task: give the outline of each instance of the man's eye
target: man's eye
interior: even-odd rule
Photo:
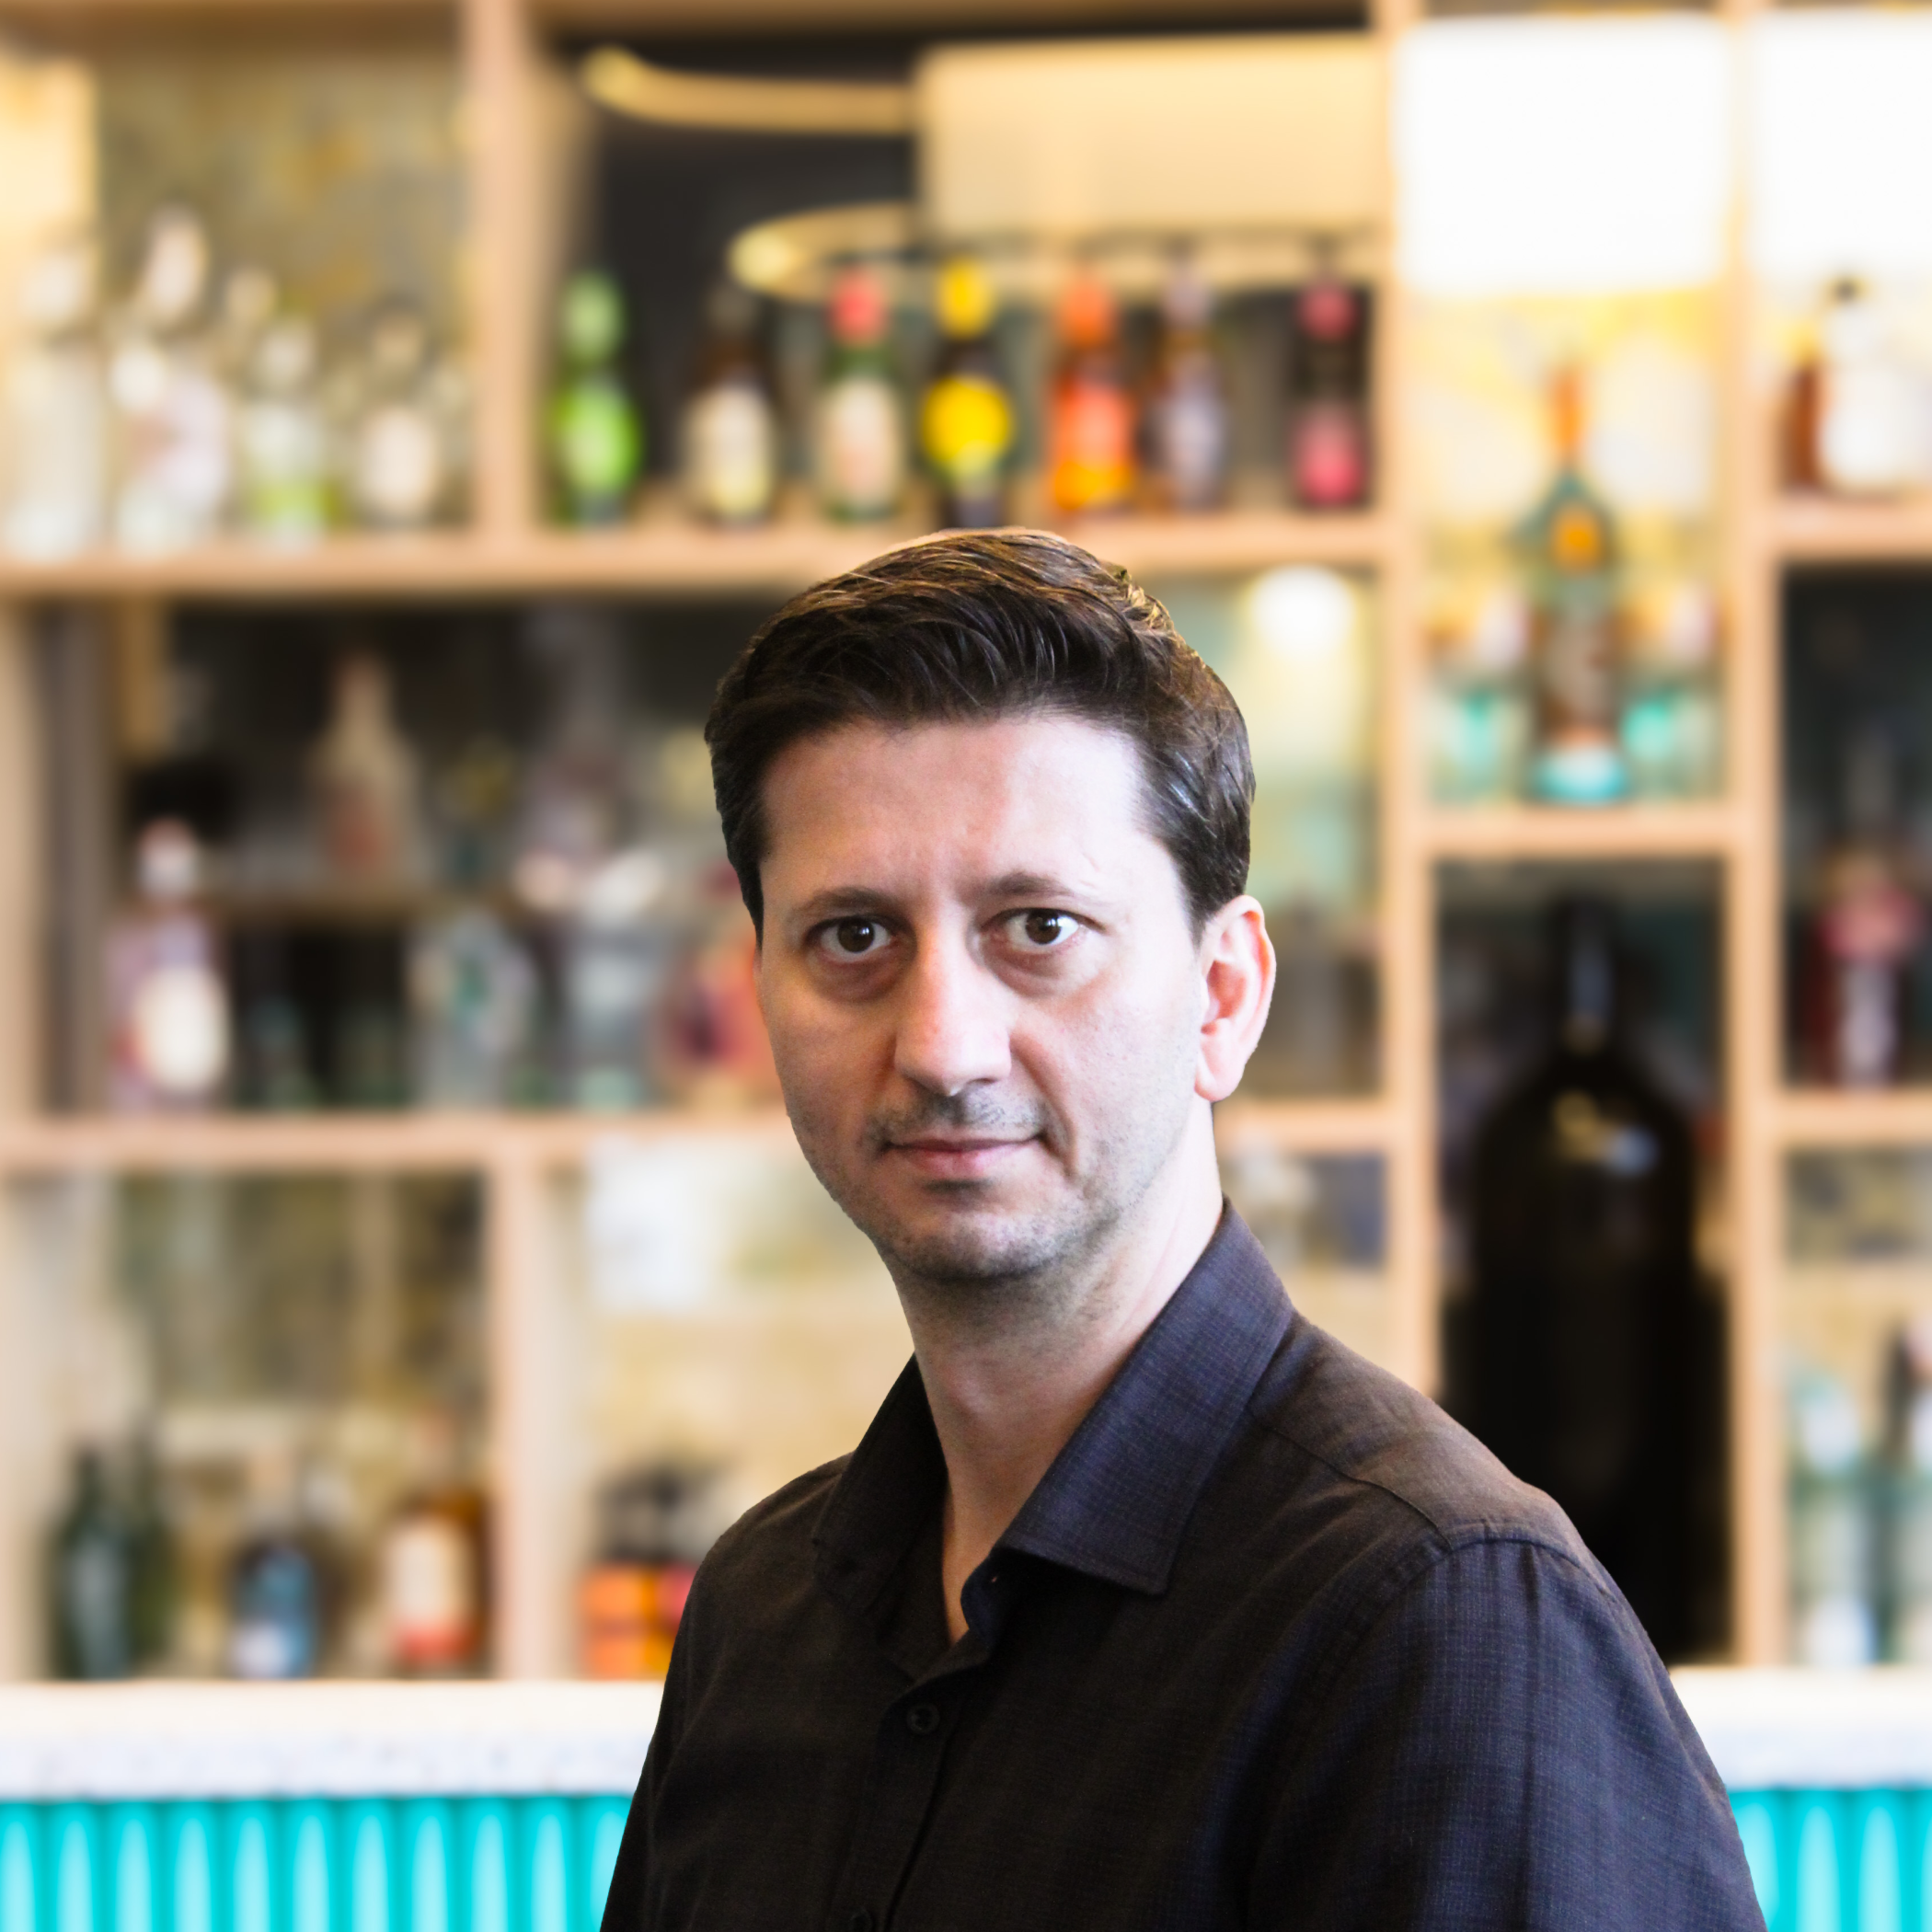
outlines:
[[[1077,923],[1067,914],[1051,911],[1034,910],[1011,915],[1007,923],[1009,935],[1013,942],[1023,950],[1038,952],[1052,949],[1064,943],[1077,929]]]
[[[854,959],[874,954],[884,948],[890,937],[889,930],[878,920],[859,916],[835,921],[820,930],[820,948],[835,958]]]

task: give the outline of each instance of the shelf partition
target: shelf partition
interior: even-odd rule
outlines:
[[[1422,815],[1419,835],[1427,853],[1438,858],[1488,861],[1559,859],[1583,862],[1622,859],[1727,858],[1736,847],[1741,822],[1735,809],[1722,801],[1673,804],[1630,804],[1592,809],[1527,806],[1430,809]]]

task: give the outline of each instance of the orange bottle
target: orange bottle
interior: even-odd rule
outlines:
[[[1057,510],[1075,514],[1114,511],[1127,506],[1134,487],[1135,410],[1120,338],[1117,305],[1109,290],[1091,272],[1082,271],[1066,286],[1057,316],[1062,351],[1052,390],[1049,440],[1052,498]]]

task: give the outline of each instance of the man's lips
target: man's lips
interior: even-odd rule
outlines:
[[[924,1177],[938,1179],[976,1179],[987,1175],[1022,1149],[1034,1144],[1038,1135],[1009,1138],[968,1135],[959,1136],[922,1135],[891,1141],[884,1152],[901,1158]]]

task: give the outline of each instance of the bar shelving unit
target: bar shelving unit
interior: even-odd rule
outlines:
[[[485,1189],[500,1672],[529,1678],[569,1670],[567,1549],[544,1476],[570,1405],[551,1381],[549,1188],[608,1146],[703,1134],[789,1135],[781,1114],[664,1110],[627,1116],[343,1114],[166,1120],[54,1117],[40,1110],[32,1078],[45,968],[32,942],[41,903],[25,617],[39,606],[242,602],[292,604],[584,594],[776,600],[917,532],[787,521],[744,534],[707,530],[658,512],[624,529],[580,535],[546,525],[535,468],[547,300],[559,249],[553,104],[567,79],[552,34],[785,29],[792,11],[776,4],[694,6],[685,0],[420,0],[320,6],[290,0],[0,0],[0,29],[78,49],[121,34],[179,40],[245,29],[298,47],[306,34],[381,41],[397,29],[447,40],[466,98],[469,348],[477,408],[472,521],[465,527],[399,539],[344,535],[293,553],[228,543],[157,559],[107,554],[46,566],[0,559],[0,1188],[89,1174],[466,1171]],[[1868,507],[1780,500],[1771,484],[1772,402],[1741,239],[1726,273],[1722,407],[1725,791],[1711,800],[1587,811],[1514,807],[1458,811],[1432,801],[1421,765],[1419,707],[1430,669],[1419,615],[1422,563],[1402,400],[1409,349],[1392,200],[1377,254],[1378,508],[1356,516],[1243,511],[1193,518],[1122,517],[1067,533],[1137,572],[1169,579],[1325,564],[1372,581],[1380,619],[1376,915],[1363,945],[1376,960],[1380,1087],[1359,1098],[1230,1102],[1222,1127],[1307,1156],[1365,1156],[1382,1162],[1386,1211],[1387,1364],[1425,1389],[1438,1384],[1440,1305],[1434,1051],[1437,871],[1444,864],[1708,861],[1719,879],[1726,1154],[1718,1211],[1731,1329],[1733,1661],[1765,1664],[1784,1659],[1784,1467],[1776,1351],[1782,1162],[1794,1148],[1932,1145],[1932,1094],[1833,1095],[1786,1089],[1778,1029],[1777,587],[1789,565],[1932,561],[1932,506]],[[0,1462],[0,1678],[19,1673],[31,1651],[29,1532]],[[1185,26],[1185,9],[1072,5],[1068,28]],[[1380,0],[1365,27],[1387,64],[1424,10],[1413,0]],[[1002,0],[958,0],[934,26],[993,30],[1031,17]],[[812,9],[816,20],[876,25],[877,10],[857,1]],[[1757,0],[1725,0],[1720,17],[1742,34]]]

